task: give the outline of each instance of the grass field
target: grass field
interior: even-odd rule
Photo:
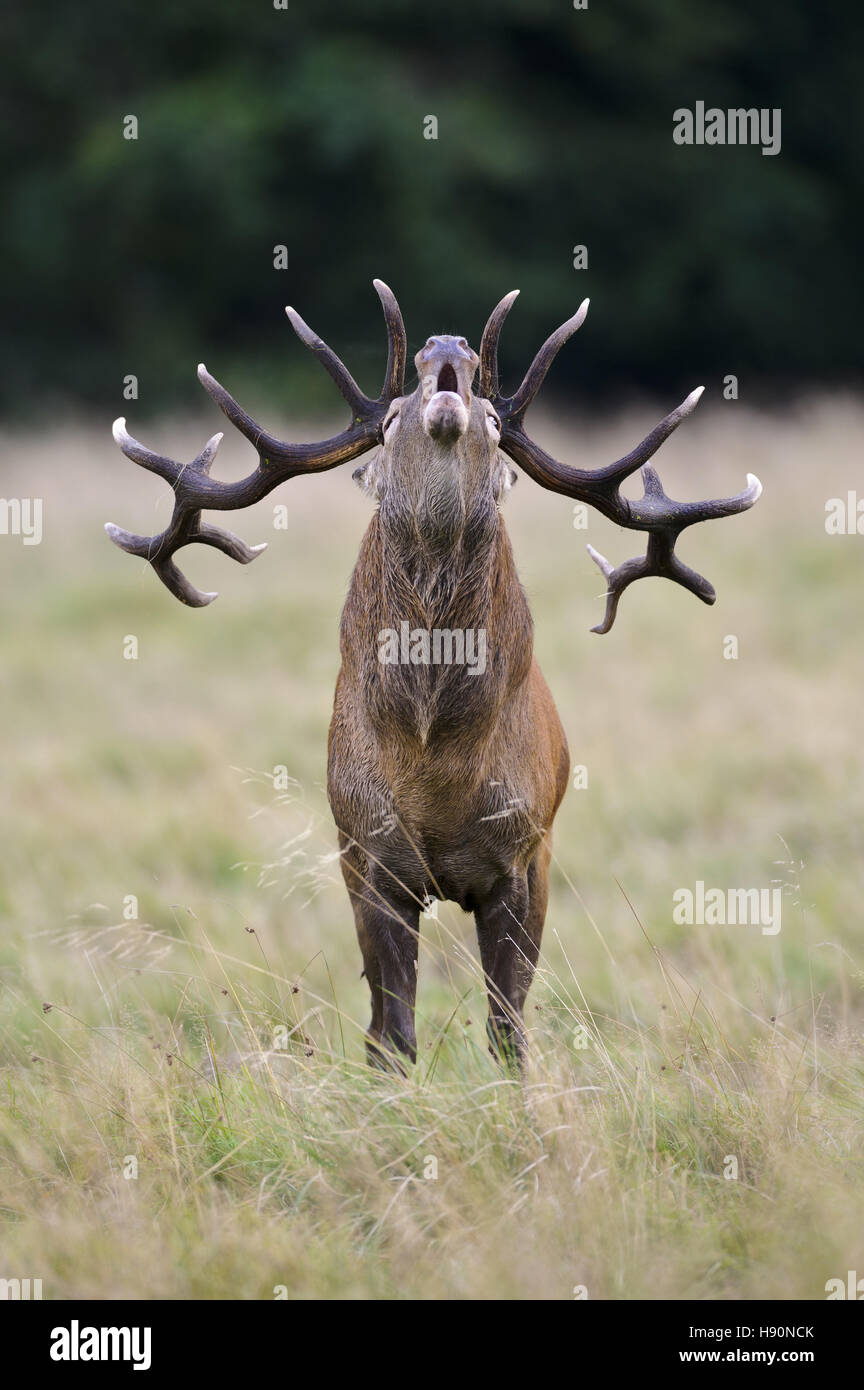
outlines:
[[[0,997],[2,1277],[42,1278],[45,1298],[274,1298],[477,1298],[824,1298],[826,1280],[864,1269],[864,1079],[862,973],[864,774],[861,703],[864,539],[825,535],[824,502],[860,485],[864,408],[851,399],[809,401],[770,417],[706,401],[654,460],[672,496],[732,494],[753,470],[766,489],[754,512],[687,532],[680,553],[717,585],[715,608],[659,580],[629,590],[610,636],[595,637],[603,584],[583,548],[589,540],[616,562],[641,550],[641,539],[592,516],[589,531],[573,530],[570,504],[521,478],[505,512],[535,616],[537,651],[588,787],[568,792],[556,825],[553,881],[541,969],[528,1003],[533,1055],[522,1086],[499,1071],[487,1053],[472,921],[449,904],[422,927],[418,1067],[408,1079],[369,1074],[362,1060],[368,998],[323,787],[339,610],[370,505],[351,486],[349,470],[292,483],[230,525],[270,549],[248,570],[199,547],[180,558],[194,582],[222,593],[206,611],[183,610],[144,565],[112,548],[100,528],[106,519],[145,533],[163,526],[171,492],[118,454],[107,428],[3,437],[5,495],[44,497],[43,544],[0,536],[0,589],[3,617]],[[537,416],[533,434],[567,461],[599,466],[628,450],[672,403],[643,405],[610,422]],[[699,881],[721,888],[783,886],[782,930],[674,924],[672,894]],[[155,448],[189,458],[218,423],[141,425],[130,411],[129,427]],[[235,478],[251,467],[248,446],[227,438],[214,473]],[[289,505],[289,529],[273,530],[273,502]],[[738,637],[738,660],[724,659],[726,636]],[[291,424],[294,439],[330,426]],[[137,637],[138,659],[124,659],[126,637]]]

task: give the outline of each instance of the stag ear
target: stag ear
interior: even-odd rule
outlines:
[[[518,475],[499,451],[496,455],[493,465],[492,480],[493,495],[496,501],[501,501],[516,483]]]
[[[352,478],[362,492],[376,501],[380,499],[382,472],[380,465],[380,452],[375,454],[365,463],[353,471]]]

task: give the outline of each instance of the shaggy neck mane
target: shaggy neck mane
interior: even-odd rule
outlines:
[[[361,678],[371,716],[380,733],[425,742],[431,736],[475,737],[526,678],[532,661],[533,628],[528,607],[516,573],[509,539],[494,500],[468,518],[456,544],[447,549],[437,537],[420,536],[415,526],[406,526],[404,515],[394,527],[385,511],[376,513],[365,535],[343,614],[341,633],[342,654],[346,669]],[[383,631],[400,632],[406,622],[410,631],[458,630],[475,635],[483,633],[485,669],[472,676],[465,664],[381,664],[378,654]]]

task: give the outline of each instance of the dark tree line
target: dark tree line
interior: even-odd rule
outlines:
[[[735,373],[743,395],[793,391],[801,383],[851,383],[861,363],[862,17],[856,4],[767,0],[590,0],[586,11],[565,0],[437,0],[433,6],[387,0],[346,3],[198,0],[145,4],[111,0],[44,7],[11,0],[0,19],[2,154],[2,397],[8,412],[63,401],[114,410],[127,374],[139,377],[139,413],[198,400],[193,368],[202,357],[228,386],[287,404],[332,399],[283,318],[289,301],[338,349],[367,388],[381,371],[383,335],[370,279],[383,276],[400,296],[413,351],[431,331],[459,331],[477,345],[485,316],[505,290],[522,288],[502,345],[504,364],[515,375],[543,337],[589,293],[593,312],[555,369],[551,389],[616,393],[633,388],[677,390]],[[674,110],[696,104],[782,110],[782,149],[772,158],[749,146],[680,146],[672,140]],[[287,269],[274,269],[274,246],[287,247]],[[137,139],[124,139],[124,116],[138,119]],[[576,246],[587,247],[587,269],[573,269]]]

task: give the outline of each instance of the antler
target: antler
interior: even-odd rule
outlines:
[[[112,541],[125,551],[148,561],[167,588],[183,603],[197,608],[209,604],[218,594],[197,590],[173,563],[172,556],[181,547],[194,541],[213,546],[242,564],[250,563],[267,545],[251,547],[230,532],[201,520],[202,509],[226,510],[247,507],[265,496],[281,483],[297,475],[328,470],[371,449],[379,440],[381,422],[392,400],[403,393],[407,346],[402,316],[393,293],[380,279],[373,282],[384,312],[388,341],[388,359],[381,393],[374,401],[364,394],[337,355],[308,327],[291,306],[285,310],[299,338],[323,364],[352,410],[352,422],[343,432],[317,444],[289,444],[265,432],[208,372],[203,364],[198,367],[199,380],[235,427],[253,444],[259,455],[259,466],[245,479],[229,484],[209,478],[209,471],[223,434],[214,435],[189,465],[152,453],[128,434],[122,417],[114,423],[113,435],[125,456],[168,481],[176,493],[170,525],[157,536],[141,537],[107,522],[105,528]]]
[[[735,514],[751,507],[762,493],[761,482],[748,472],[746,490],[731,498],[687,503],[674,501],[665,494],[658,476],[648,462],[667,438],[694,409],[705,388],[698,387],[627,455],[602,469],[591,471],[570,467],[551,457],[524,433],[524,418],[560,348],[585,321],[589,300],[542,345],[514,396],[505,397],[500,394],[497,351],[502,325],[519,291],[513,291],[502,299],[489,318],[481,341],[479,393],[493,402],[502,422],[500,447],[542,487],[590,504],[610,519],[627,528],[648,532],[647,554],[613,566],[589,544],[588,552],[608,580],[606,611],[603,622],[592,628],[595,633],[607,633],[613,625],[621,595],[634,580],[653,575],[670,578],[711,605],[717,595],[709,581],[681,562],[674,552],[675,542],[683,529],[699,522]],[[644,496],[633,502],[620,495],[620,484],[641,466]]]

